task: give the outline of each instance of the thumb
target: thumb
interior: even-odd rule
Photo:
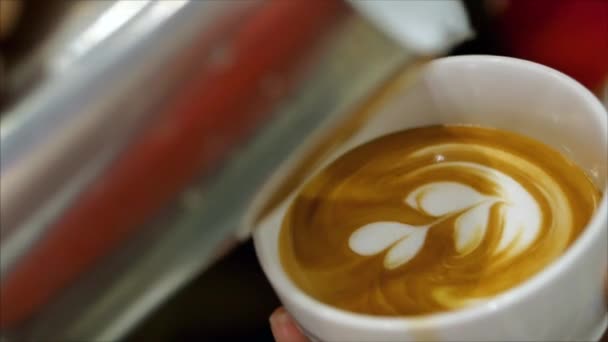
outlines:
[[[273,313],[270,317],[270,323],[272,332],[276,342],[309,342],[309,340],[305,337],[289,314],[284,308],[281,307],[276,310]]]

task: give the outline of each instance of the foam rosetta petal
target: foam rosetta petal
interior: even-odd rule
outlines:
[[[365,225],[355,231],[349,238],[349,247],[356,253],[360,255],[367,256],[378,254],[405,237],[417,232],[421,228],[397,222],[391,222],[381,221]]]
[[[352,234],[349,240],[349,246],[355,253],[365,256],[375,255],[389,248],[384,260],[384,264],[387,269],[394,269],[408,262],[418,254],[425,242],[428,226],[413,226],[397,222],[375,222],[361,227]]]
[[[426,184],[417,188],[406,196],[405,202],[411,207],[426,214],[436,217],[463,210],[483,201],[486,197],[471,187],[467,185],[455,182],[433,182],[435,183]]]
[[[384,264],[387,269],[394,269],[408,262],[416,256],[423,247],[426,237],[428,229],[422,228],[418,228],[414,231],[406,236],[391,248],[385,256]]]
[[[494,202],[488,201],[489,202],[482,203],[460,215],[454,224],[455,232],[455,246],[457,251],[461,254],[468,254],[479,246],[486,233],[490,213],[490,209]]]

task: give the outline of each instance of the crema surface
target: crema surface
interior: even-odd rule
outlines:
[[[600,199],[600,193],[580,168],[558,152],[539,142],[511,132],[471,126],[434,126],[413,129],[382,137],[352,150],[336,160],[305,185],[290,207],[284,219],[279,241],[281,263],[291,279],[304,291],[320,301],[345,310],[375,315],[419,315],[455,309],[485,300],[525,281],[560,256],[579,235],[591,217]]]

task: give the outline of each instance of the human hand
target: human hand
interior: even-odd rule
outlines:
[[[300,330],[295,322],[286,310],[282,306],[274,311],[270,317],[270,322],[272,333],[274,337],[276,342],[309,342],[309,341]]]

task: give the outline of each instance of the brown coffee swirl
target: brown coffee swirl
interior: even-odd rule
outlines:
[[[595,210],[600,194],[581,169],[557,152],[539,142],[513,133],[486,128],[458,126],[434,126],[409,130],[380,138],[348,152],[319,173],[300,191],[285,216],[279,243],[282,264],[293,281],[303,290],[320,301],[346,310],[376,315],[418,315],[458,308],[495,295],[523,282],[562,254],[581,232]]]

